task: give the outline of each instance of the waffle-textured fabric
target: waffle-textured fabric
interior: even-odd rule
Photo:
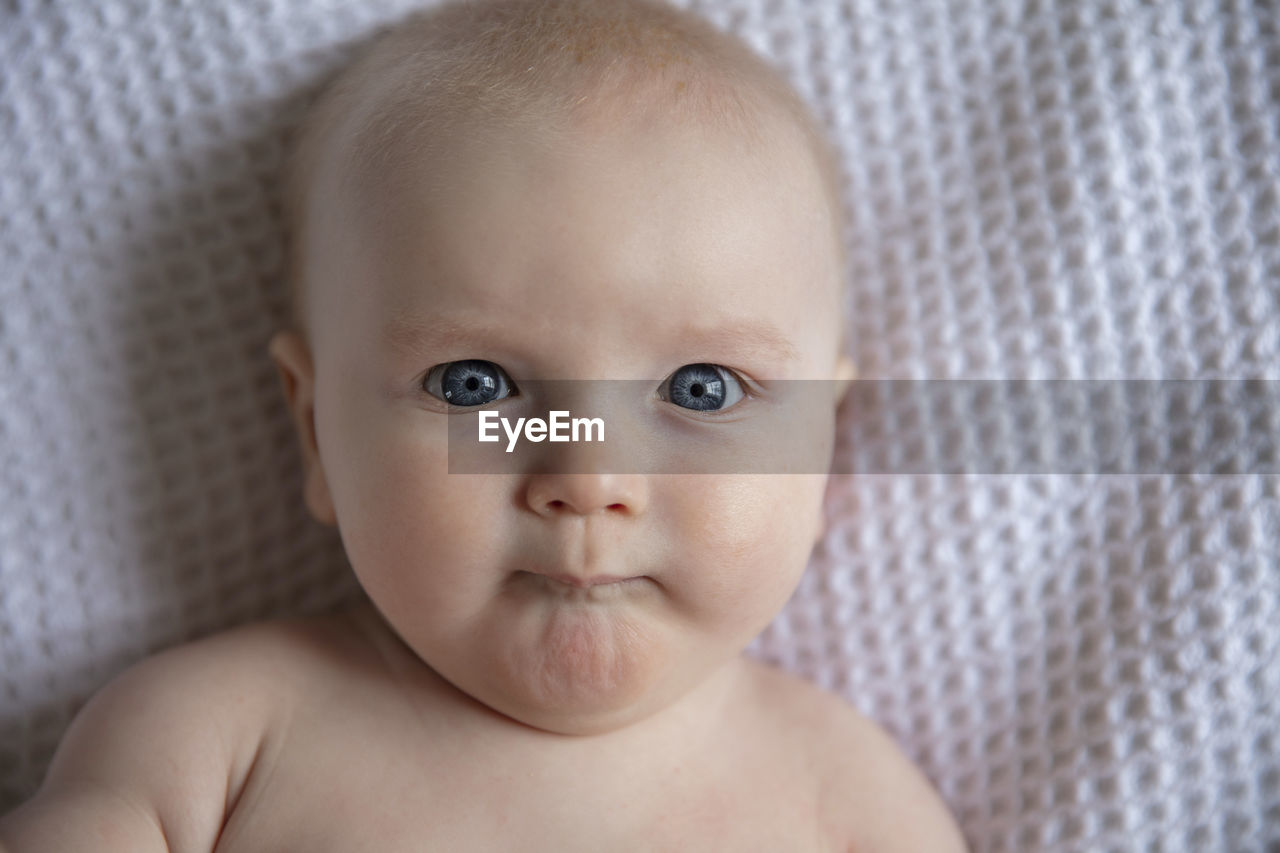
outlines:
[[[285,136],[317,81],[345,60],[353,43],[411,9],[411,0],[96,0],[0,2],[0,810],[33,792],[64,729],[90,693],[131,662],[160,648],[262,616],[323,610],[357,593],[336,534],[310,521],[301,502],[299,457],[266,341],[285,317],[280,182]],[[828,127],[843,157],[854,354],[864,376],[907,378],[1280,378],[1280,12],[1271,2],[1080,0],[691,0],[690,6],[747,40],[785,70]],[[1272,851],[1280,849],[1280,484],[1278,476],[910,475],[890,472],[833,479],[827,504],[831,527],[792,603],[751,649],[838,692],[884,725],[937,785],[976,851]],[[927,410],[884,433],[886,442],[931,442],[936,428]],[[976,407],[965,418],[1016,437],[1020,427],[999,407]]]

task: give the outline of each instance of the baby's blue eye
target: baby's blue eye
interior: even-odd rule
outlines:
[[[446,363],[434,366],[424,378],[423,387],[430,394],[452,405],[462,407],[485,405],[515,394],[515,386],[502,368],[489,361],[473,359]]]
[[[718,411],[731,407],[743,397],[743,390],[734,372],[720,366],[704,363],[686,365],[676,370],[663,384],[660,393],[663,399],[683,408],[699,411]]]

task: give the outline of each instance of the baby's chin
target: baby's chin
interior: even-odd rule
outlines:
[[[520,723],[550,732],[569,735],[599,734],[621,728],[649,716],[674,701],[704,675],[665,624],[644,617],[643,608],[614,607],[584,598],[504,613],[484,633],[459,673],[437,670],[455,686],[492,709]]]
[[[495,639],[489,675],[507,714],[536,727],[565,734],[598,732],[623,725],[644,715],[658,685],[675,668],[670,645],[657,626],[647,622],[628,608],[617,608],[586,600],[565,602],[520,612]]]

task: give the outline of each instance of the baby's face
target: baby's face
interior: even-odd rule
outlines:
[[[387,621],[424,661],[455,686],[499,712],[536,727],[569,734],[609,730],[643,717],[683,696],[734,656],[770,621],[793,591],[820,530],[823,474],[656,474],[627,470],[467,475],[448,473],[448,405],[436,395],[461,374],[437,366],[468,360],[487,362],[480,374],[507,380],[650,379],[654,389],[685,365],[719,364],[749,381],[834,378],[838,370],[839,274],[817,173],[789,130],[764,146],[708,130],[638,122],[631,127],[583,126],[557,145],[540,146],[497,130],[451,145],[445,155],[393,175],[376,209],[349,216],[335,203],[319,234],[311,318],[316,372],[315,423],[324,484],[354,571]],[[660,402],[692,429],[717,429],[673,401]],[[818,440],[832,440],[835,399]],[[501,387],[489,405],[502,410]]]

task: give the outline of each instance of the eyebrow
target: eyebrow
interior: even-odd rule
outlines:
[[[796,348],[787,337],[772,324],[764,321],[736,318],[730,318],[714,325],[687,324],[680,329],[678,340],[694,345],[704,347],[714,352],[725,352],[781,361],[791,361],[799,358]]]
[[[798,353],[793,343],[773,324],[760,320],[728,317],[714,324],[691,322],[680,327],[673,338],[685,346],[707,350],[708,357],[715,357],[719,354],[766,360],[791,361],[798,359]],[[413,355],[431,351],[449,344],[473,342],[487,342],[508,337],[508,333],[488,325],[398,313],[383,328],[383,338],[392,349],[402,354]]]
[[[406,314],[397,314],[383,327],[383,340],[396,352],[413,355],[432,350],[449,343],[463,342],[490,337],[493,332],[488,327],[472,323],[457,322]]]

